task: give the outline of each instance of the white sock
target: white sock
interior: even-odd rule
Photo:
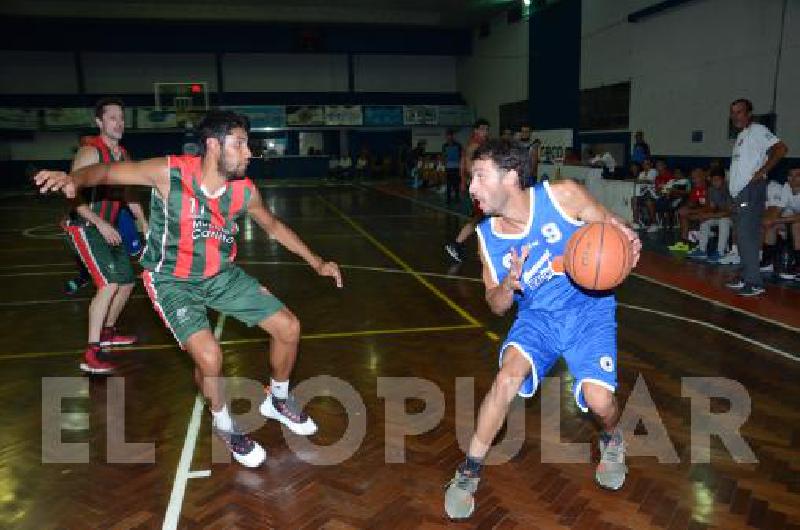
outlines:
[[[288,398],[289,385],[289,381],[278,382],[271,378],[270,387],[272,395],[279,399],[284,400]]]
[[[226,405],[222,405],[224,406],[218,411],[210,410],[213,417],[214,426],[219,429],[223,431],[231,431],[233,427],[233,422]]]

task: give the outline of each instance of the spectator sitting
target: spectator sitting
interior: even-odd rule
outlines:
[[[339,159],[340,176],[344,178],[348,178],[352,176],[352,160],[349,155],[345,154]]]
[[[632,179],[637,179],[639,174],[641,171],[641,166],[635,162],[631,162],[628,167],[628,172],[625,178]]]
[[[328,170],[329,178],[335,179],[339,177],[340,170],[339,163],[339,159],[335,157],[331,157],[329,160],[329,172]]]
[[[732,201],[722,168],[717,168],[712,171],[710,187],[707,189],[705,206],[687,214],[688,219],[700,221],[698,244],[692,251],[687,254],[687,258],[703,260],[716,264],[727,250],[733,223],[730,216],[731,212]],[[711,230],[714,226],[718,227],[717,252],[709,252],[707,247],[711,234]],[[694,187],[692,193],[694,197]]]
[[[363,148],[360,153],[356,161],[356,166],[355,170],[356,178],[363,179],[369,176],[369,154],[366,148]]]
[[[769,180],[766,190],[766,200],[764,213],[762,219],[762,247],[760,265],[761,272],[774,272],[774,260],[776,255],[777,233],[778,225],[773,222],[781,216],[783,209],[783,184],[773,180]]]
[[[673,251],[687,251],[691,248],[688,237],[690,221],[696,220],[696,214],[707,209],[707,187],[704,169],[696,168],[691,173],[692,182],[691,191],[688,197],[688,201],[677,209],[677,215],[679,220],[680,232],[680,240],[668,248]]]
[[[658,219],[658,229],[663,228],[668,220],[667,217],[670,211],[671,201],[669,197],[669,193],[671,185],[671,181],[674,180],[674,175],[663,160],[656,161],[656,168],[657,174],[654,185],[656,200],[656,215]]]
[[[652,161],[649,159],[645,159],[635,185],[634,195],[634,199],[631,203],[633,214],[634,228],[639,229],[644,227],[645,223],[641,216],[643,209],[647,209],[649,216],[648,220],[649,222],[648,232],[654,232],[658,230],[656,222],[655,195],[654,183],[658,172],[652,166]]]
[[[790,170],[788,178],[782,189],[780,204],[780,216],[774,216],[764,219],[763,223],[766,230],[774,230],[782,224],[787,230],[788,238],[792,243],[793,254],[792,258],[793,264],[788,266],[788,270],[780,270],[781,279],[800,279],[800,168],[796,167]]]

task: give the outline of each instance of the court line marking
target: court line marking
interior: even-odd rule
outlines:
[[[789,330],[795,332],[800,333],[800,328],[787,323],[781,322],[723,302],[709,298],[704,296],[681,288],[658,280],[640,273],[632,272],[630,275],[640,279],[681,293],[704,301],[713,305],[723,307],[727,309]],[[407,200],[413,203],[439,211],[443,211],[461,218],[466,218],[463,214],[448,209],[443,207],[427,203],[423,201],[397,193],[388,192],[375,187],[361,185],[362,189],[369,190],[389,196]]]
[[[197,392],[194,404],[188,425],[187,432],[176,472],[176,474],[162,527],[163,530],[173,530],[177,529],[188,479],[192,477],[190,469],[194,454],[198,435],[202,419],[201,415],[205,404],[202,392]],[[213,333],[218,342],[223,330],[226,319],[225,314],[220,314]],[[209,470],[202,476],[211,476]]]
[[[33,272],[8,273],[0,274],[0,277],[19,277],[38,276],[61,275],[75,275],[77,270],[70,270],[68,271],[55,271]]]
[[[751,312],[745,309],[739,308],[717,300],[684,289],[633,271],[630,275],[640,279],[678,292],[682,294],[702,300],[713,305],[727,309],[774,325],[800,334],[800,328],[768,317]]]
[[[373,190],[391,196],[405,199],[409,201],[429,208],[441,212],[459,217],[466,220],[470,218],[470,216],[459,212],[454,211],[445,207],[426,202],[416,198],[407,196],[389,191],[379,189],[371,186],[359,185],[357,188]]]
[[[479,321],[463,308],[433,285],[414,269],[352,219],[330,202],[319,195],[316,196],[322,202],[355,231],[371,243],[393,261],[410,274],[419,282],[468,322],[471,324],[484,327]]]
[[[619,306],[639,309],[644,312],[650,312],[693,323],[707,327],[750,343],[789,359],[800,361],[797,356],[751,338],[734,331],[706,322],[683,316],[621,302],[617,302]],[[388,330],[374,330],[311,335],[303,336],[304,341],[325,338],[377,335],[432,331],[443,331],[484,327],[479,324],[467,324],[469,325],[421,328],[407,328]],[[18,354],[0,356],[0,360],[24,359],[54,356],[78,354],[83,350]],[[0,307],[4,307],[91,300],[88,298],[70,298],[70,299],[35,301],[7,302],[0,302]],[[340,264],[340,268],[398,274],[414,274],[409,271],[388,268]],[[417,275],[482,283],[481,279],[464,276],[415,271]],[[263,261],[244,260],[238,263],[245,265],[273,265],[308,266],[303,262]],[[120,347],[119,350],[144,350],[169,349],[175,346],[167,343],[166,345],[148,345]],[[231,345],[258,342],[264,339],[240,339],[229,341],[221,341],[220,345]],[[486,335],[493,341],[499,341],[500,337],[492,331],[486,331]],[[132,295],[131,298],[147,298],[143,295]],[[784,326],[790,331],[796,331],[790,327]]]
[[[8,265],[0,266],[0,270],[12,269],[27,268],[40,268],[44,267],[65,266],[76,266],[75,262],[64,262],[60,263],[56,263],[34,264],[28,264]]]
[[[740,333],[716,325],[712,323],[666,312],[658,310],[630,304],[617,302],[617,306],[636,310],[661,316],[680,320],[702,326],[741,340],[796,362],[800,362],[800,353],[796,355],[784,351],[746,336]]]
[[[457,331],[482,328],[483,326],[466,323],[452,325],[408,328],[368,330],[345,332],[336,332],[302,335],[300,340],[320,340],[355,337],[393,335]],[[84,350],[77,350],[41,352],[32,352],[4,355],[0,355],[0,362],[8,360],[33,359],[81,354]],[[114,349],[120,351],[146,351],[179,348],[175,343],[167,344],[140,345],[122,346]],[[264,343],[265,339],[261,337],[219,341],[220,346],[228,346],[252,343]]]

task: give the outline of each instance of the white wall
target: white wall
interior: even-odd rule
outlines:
[[[14,51],[0,50],[0,93],[7,94],[20,94],[77,93],[78,87],[74,53],[22,51]]]
[[[222,59],[225,90],[231,92],[316,92],[320,91],[339,92],[348,90],[347,55],[303,54],[277,54],[243,53],[241,54],[225,54]]]
[[[95,94],[139,94],[153,92],[154,82],[207,82],[208,90],[212,92],[216,90],[216,75],[215,58],[213,54],[109,53],[83,53],[82,58],[86,91]]]
[[[458,58],[458,88],[466,100],[468,105],[475,109],[477,117],[484,117],[490,121],[492,134],[498,135],[500,105],[528,99],[529,45],[528,21],[522,21],[512,24],[508,23],[504,14],[490,21],[490,36],[478,39],[477,30],[473,31],[473,52],[471,56]]]
[[[453,93],[458,91],[456,71],[456,58],[452,56],[362,55],[355,55],[354,60],[354,83],[356,91],[367,92],[408,92]]]
[[[727,119],[730,101],[739,97],[752,99],[757,114],[769,112],[771,105],[782,0],[699,0],[676,7],[636,23],[627,23],[627,15],[652,4],[652,0],[593,0],[583,2],[581,89],[590,88],[626,81],[631,81],[630,130],[642,129],[653,153],[682,156],[730,156]],[[796,152],[800,150],[800,111],[792,101],[800,91],[800,77],[797,67],[800,63],[800,1],[789,0],[777,104],[779,134]],[[694,129],[704,131],[704,142],[691,143],[691,133]]]

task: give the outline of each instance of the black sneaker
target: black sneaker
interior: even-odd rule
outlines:
[[[754,285],[752,284],[746,283],[743,287],[737,291],[737,295],[742,296],[750,297],[762,295],[765,291],[764,287]]]
[[[213,431],[225,444],[231,453],[235,460],[246,467],[252,468],[260,466],[266,460],[266,452],[259,444],[237,429],[235,425],[232,431],[224,431],[213,425]]]

